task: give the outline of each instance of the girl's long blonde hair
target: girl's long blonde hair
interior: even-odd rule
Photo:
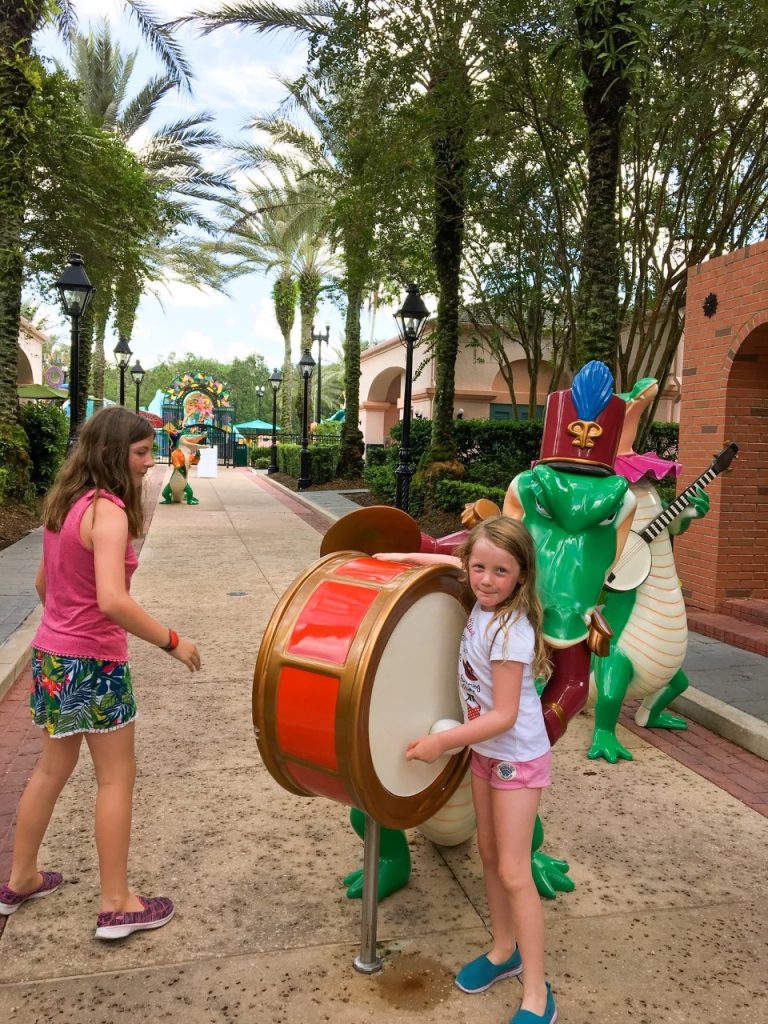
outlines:
[[[499,629],[505,632],[511,619],[519,614],[525,615],[531,624],[535,637],[534,659],[532,667],[534,678],[548,679],[552,670],[548,650],[543,638],[543,611],[536,589],[536,567],[535,550],[531,534],[521,521],[504,515],[500,515],[480,522],[473,528],[464,544],[456,553],[461,560],[467,577],[472,551],[478,540],[483,539],[506,552],[517,561],[521,570],[520,581],[508,599],[495,609],[491,624],[497,623]]]
[[[119,497],[124,502],[130,535],[137,538],[141,533],[143,521],[141,489],[132,481],[129,469],[129,449],[132,444],[155,437],[153,429],[148,420],[121,406],[112,406],[99,411],[84,424],[76,444],[57,476],[56,480],[45,501],[43,512],[43,526],[55,532],[59,532],[72,505],[89,490],[106,491]]]

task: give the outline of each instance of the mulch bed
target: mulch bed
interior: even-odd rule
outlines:
[[[337,490],[358,490],[363,489],[367,490],[368,484],[363,478],[343,479],[338,478],[322,484],[314,484],[306,490],[316,491]],[[298,491],[297,479],[279,472],[269,477],[292,491]]]
[[[33,509],[25,505],[10,504],[8,505],[0,505],[0,550],[14,544],[32,530],[40,525],[39,509]]]
[[[459,515],[433,510],[415,518],[422,531],[436,538],[450,534],[462,529]],[[365,491],[365,493],[349,494],[349,499],[362,507],[383,504],[367,491],[368,484],[362,477],[351,479],[336,479],[320,485],[313,485],[307,490],[314,491],[334,490],[349,491]],[[270,477],[292,491],[297,491],[297,479],[278,472]]]

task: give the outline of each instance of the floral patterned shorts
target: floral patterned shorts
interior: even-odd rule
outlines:
[[[132,689],[129,663],[57,655],[32,648],[32,671],[33,683],[30,695],[30,710],[35,724],[46,729],[51,738],[59,738],[79,733],[109,732],[122,727],[137,718],[137,708]]]

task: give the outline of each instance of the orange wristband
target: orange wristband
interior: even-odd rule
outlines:
[[[173,651],[179,645],[179,636],[174,630],[169,628],[168,632],[169,636],[168,643],[164,646],[161,649],[167,652]]]

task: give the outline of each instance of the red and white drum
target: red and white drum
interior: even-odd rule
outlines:
[[[284,788],[297,795],[325,797],[357,807],[388,828],[410,828],[428,820],[451,797],[468,767],[468,751],[428,764],[404,759],[407,744],[443,718],[462,718],[456,680],[459,644],[471,603],[456,568],[438,565],[422,567],[386,562],[348,551],[327,555],[299,577],[282,597],[268,623],[257,660],[253,691],[253,720],[260,752],[267,769]]]

